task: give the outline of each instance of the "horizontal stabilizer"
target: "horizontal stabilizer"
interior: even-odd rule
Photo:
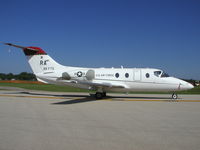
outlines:
[[[10,43],[3,43],[3,44],[14,47],[18,48],[25,49],[33,51],[37,51],[36,52],[40,50],[28,47],[21,46]]]
[[[6,45],[18,48],[22,49],[24,53],[26,56],[41,55],[46,55],[46,52],[40,48],[38,47],[26,47],[18,45],[17,45],[10,43],[4,43],[2,44]]]

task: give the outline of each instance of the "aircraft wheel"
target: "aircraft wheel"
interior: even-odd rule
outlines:
[[[172,99],[174,99],[174,100],[178,98],[178,95],[175,93],[172,94]]]
[[[96,92],[95,96],[97,100],[98,99],[102,99],[103,97],[103,93],[99,92]]]

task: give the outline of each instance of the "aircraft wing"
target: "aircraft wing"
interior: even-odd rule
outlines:
[[[107,82],[97,83],[98,82],[94,82],[80,81],[81,80],[77,81],[78,83],[90,86],[96,88],[125,88],[125,85],[116,84],[112,84]]]
[[[67,72],[63,72],[61,77],[57,78],[57,81],[60,81],[58,80],[70,83],[75,83],[89,86],[93,88],[126,88],[125,85],[121,84],[114,84],[109,82],[101,81],[103,82],[97,81],[92,80],[94,81],[82,80],[80,80],[75,78],[71,78],[71,77]]]

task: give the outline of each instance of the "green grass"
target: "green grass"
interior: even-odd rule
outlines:
[[[23,83],[0,83],[0,86],[16,87],[32,90],[50,91],[59,92],[89,92],[89,90],[79,89],[81,88],[75,88],[67,86],[60,86],[48,84],[33,84],[25,83],[27,84]],[[200,94],[200,87],[196,87],[192,89],[187,91],[182,91],[176,93],[180,94]],[[170,92],[131,92],[131,93],[148,94],[165,94]]]
[[[0,86],[11,87],[16,87],[25,89],[34,90],[48,91],[61,92],[88,92],[88,90],[81,89],[79,88],[75,88],[67,86],[60,86],[48,84],[37,84],[21,83],[0,83]]]

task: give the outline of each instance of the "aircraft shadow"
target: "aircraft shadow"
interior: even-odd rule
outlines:
[[[32,95],[39,96],[51,96],[55,97],[68,98],[68,97],[71,98],[78,98],[76,99],[66,100],[64,101],[52,103],[50,104],[57,105],[62,105],[73,104],[82,103],[96,101],[98,100],[94,97],[92,97],[88,95],[89,96],[85,95],[79,95],[67,94],[63,95],[53,94],[46,93],[42,94],[44,93],[28,92],[16,92],[11,94],[24,94],[34,96]]]
[[[85,95],[86,94],[80,95],[67,94],[63,95],[53,94],[46,93],[42,94],[44,93],[28,92],[17,92],[14,94],[25,94],[29,95],[46,96],[51,96],[65,98],[69,98],[69,99],[64,101],[52,103],[50,104],[55,105],[62,105],[75,104],[88,102],[99,101],[108,99],[112,99],[112,101],[124,101],[124,99],[133,99],[140,100],[142,101],[143,99],[148,100],[160,100],[158,99],[163,100],[167,100],[167,101],[171,100],[171,98],[165,97],[153,97],[137,96],[108,96],[102,99],[98,100],[94,97],[94,94],[93,96]],[[77,99],[71,99],[70,101],[70,98],[75,98]],[[123,100],[120,100],[121,99]]]
[[[37,93],[33,92],[35,93],[29,92],[20,92],[17,94],[23,94],[34,95],[43,96],[47,96],[62,97],[73,97],[77,98],[79,97],[83,98],[82,97],[94,99],[95,95],[94,97],[94,93],[92,96],[84,95],[86,94],[79,95],[81,94],[77,95],[69,94],[61,95],[55,94],[43,93],[45,94],[41,93]],[[114,98],[125,98],[140,99],[164,99],[168,100],[172,98],[170,96],[168,97],[162,97],[158,96],[160,97],[157,97],[153,96],[155,97],[140,96],[108,96],[103,99]]]
[[[22,94],[33,95],[44,96],[48,96],[61,97],[78,97],[76,98],[81,97],[88,97],[90,96],[82,95],[77,95],[69,94],[61,95],[53,94],[43,93],[45,94],[41,93],[37,93],[33,92],[35,93],[29,92],[21,92],[17,94]]]
[[[170,101],[170,99],[169,98],[157,97],[125,97],[121,96],[121,97],[108,96],[102,99],[97,100],[95,97],[88,96],[84,96],[86,97],[83,97],[79,99],[75,99],[69,100],[59,102],[51,103],[54,105],[62,105],[75,104],[89,102],[97,101],[101,101],[109,99],[112,99],[112,101],[127,101],[124,99],[128,98],[137,99],[135,100],[139,100],[143,101],[141,100],[146,99],[150,101],[154,99],[159,100],[159,99],[168,102],[166,101]]]
[[[97,99],[90,97],[82,97],[84,98],[76,99],[68,100],[59,102],[51,103],[53,105],[64,105],[75,104],[88,102],[99,101]]]

